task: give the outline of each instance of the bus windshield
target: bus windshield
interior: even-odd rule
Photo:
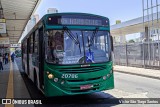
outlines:
[[[77,64],[96,63],[105,62],[109,61],[109,33],[108,31],[92,30],[52,30],[48,30],[47,33],[46,46],[45,48],[46,52],[45,57],[47,62],[57,64]]]

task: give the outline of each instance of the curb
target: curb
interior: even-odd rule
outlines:
[[[114,70],[114,72],[117,72],[121,73],[134,75],[144,77],[155,79],[156,79],[160,80],[160,77],[158,77],[147,75],[135,73],[127,72],[122,71]]]

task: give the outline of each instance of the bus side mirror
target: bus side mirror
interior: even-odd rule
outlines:
[[[114,49],[113,42],[113,37],[110,35],[111,47],[111,51],[115,50]]]

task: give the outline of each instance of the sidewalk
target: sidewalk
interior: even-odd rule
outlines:
[[[3,64],[4,70],[2,71],[1,69],[0,74],[0,98],[30,98],[30,95],[26,86],[23,78],[17,66],[17,63],[21,62],[20,61],[18,62],[10,62],[7,64]],[[1,103],[0,106],[1,107]],[[33,107],[32,105],[31,107]]]
[[[116,65],[113,67],[114,71],[115,72],[119,72],[129,74],[141,76],[147,77],[151,78],[158,79],[160,80],[160,70],[147,69],[141,68],[132,67],[122,66]]]

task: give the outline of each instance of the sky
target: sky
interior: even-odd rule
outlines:
[[[127,21],[136,18],[141,17],[143,16],[142,5],[142,0],[41,0],[41,2],[38,7],[34,14],[39,14],[39,16],[40,18],[47,13],[47,9],[50,8],[55,8],[57,9],[59,13],[64,12],[78,12],[95,14],[103,16],[108,17],[110,21],[110,24],[113,25],[116,23],[116,20],[121,20],[121,22]],[[25,32],[22,37],[21,39],[25,36],[27,32]],[[129,36],[129,39],[132,39],[133,36]],[[156,0],[152,0],[154,1]],[[21,40],[20,41],[21,43]]]
[[[62,12],[77,12],[90,13],[104,16],[109,18],[110,20],[111,25],[115,24],[116,22],[116,20],[121,20],[122,22],[133,19],[139,17],[140,17],[143,15],[142,12],[142,0],[42,0],[40,4],[35,13],[36,14],[38,13],[40,17],[40,18],[45,14],[47,13],[47,9],[50,8],[57,8],[59,13]]]

